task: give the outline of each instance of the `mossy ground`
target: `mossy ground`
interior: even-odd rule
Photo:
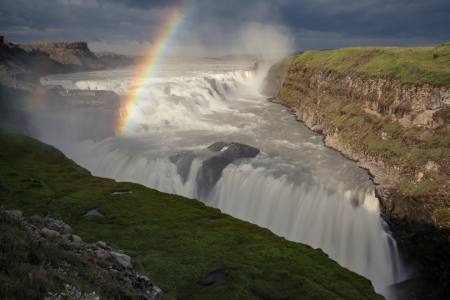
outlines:
[[[0,201],[3,208],[22,210],[27,216],[36,214],[42,217],[51,211],[53,217],[71,225],[75,232],[86,242],[104,241],[115,249],[122,249],[133,258],[134,268],[144,274],[165,291],[167,298],[190,299],[383,299],[375,293],[368,280],[341,267],[320,250],[315,250],[305,245],[288,241],[275,235],[268,230],[231,217],[192,199],[162,193],[137,184],[116,182],[109,179],[94,177],[54,148],[22,135],[0,133]],[[208,280],[209,273],[227,267],[228,281],[201,291],[197,284]],[[29,289],[44,289],[33,285],[35,281],[19,274],[24,285],[29,285]],[[82,217],[90,209],[98,209],[105,217],[92,216]],[[110,195],[118,191],[133,191],[128,194]]]
[[[407,84],[422,85],[427,83],[436,86],[450,86],[450,43],[445,43],[435,47],[415,47],[411,48],[393,47],[346,48],[330,51],[309,51],[299,56],[296,62],[297,67],[301,67],[308,63],[308,68],[322,68],[340,73],[346,73],[350,72],[356,77],[366,76],[373,77],[379,77],[398,80],[402,83]]]

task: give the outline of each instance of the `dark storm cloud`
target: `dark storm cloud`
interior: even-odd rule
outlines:
[[[38,40],[52,40],[63,41],[84,40],[90,43],[98,42],[121,45],[133,42],[136,46],[140,43],[151,42],[155,31],[168,8],[188,3],[183,20],[172,43],[176,47],[207,47],[228,49],[236,40],[243,40],[242,33],[250,27],[255,34],[264,34],[253,30],[259,26],[270,30],[277,27],[277,32],[290,32],[287,36],[295,45],[297,49],[314,49],[372,45],[404,46],[436,44],[450,41],[450,1],[446,0],[293,0],[230,0],[224,1],[206,0],[9,0],[0,0],[0,34],[5,35],[7,40],[18,43],[28,43]],[[254,38],[248,35],[247,40]],[[272,36],[276,35],[272,30]]]
[[[442,0],[423,1],[419,0],[368,0],[355,1],[351,0],[333,1],[326,1],[322,0],[316,1],[309,0],[302,1],[300,6],[298,1],[281,1],[281,17],[292,30],[307,30],[341,34],[347,37],[374,37],[378,38],[405,37],[423,37],[433,39],[450,39],[450,1]]]
[[[103,2],[104,3],[108,2],[113,3],[120,5],[124,5],[125,7],[143,9],[147,10],[157,8],[165,7],[176,6],[180,5],[183,1],[184,0],[99,0],[99,2]]]

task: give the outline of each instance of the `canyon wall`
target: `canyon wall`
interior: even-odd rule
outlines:
[[[450,81],[447,73],[428,76],[434,69],[426,70],[427,62],[406,60],[402,57],[410,54],[408,49],[373,49],[342,49],[333,51],[310,52],[283,60],[274,65],[267,75],[264,93],[270,97],[276,96],[272,101],[288,106],[300,121],[304,122],[309,128],[323,134],[326,145],[338,150],[345,156],[358,162],[361,167],[368,169],[373,176],[383,216],[388,222],[399,245],[406,257],[419,261],[418,270],[422,273],[432,274],[444,290],[448,291],[450,267],[449,257],[450,197],[449,193],[450,171]],[[439,68],[445,69],[450,45],[446,44],[441,47],[417,49],[421,56],[428,51],[427,58]],[[387,67],[381,66],[380,58],[389,60],[393,55],[396,61]],[[421,71],[403,76],[413,66]],[[444,64],[432,59],[441,58]]]

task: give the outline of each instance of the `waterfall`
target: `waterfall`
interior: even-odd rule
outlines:
[[[383,293],[384,288],[399,281],[402,269],[395,242],[390,235],[386,224],[380,216],[378,199],[374,196],[374,186],[368,173],[335,151],[324,146],[320,136],[310,131],[281,106],[269,102],[254,90],[262,81],[255,79],[253,72],[247,65],[200,65],[166,65],[150,79],[151,84],[145,89],[145,100],[138,105],[135,131],[128,135],[117,135],[98,142],[90,140],[75,144],[58,144],[59,138],[42,134],[40,138],[60,148],[70,157],[96,175],[112,178],[116,180],[136,182],[161,191],[198,199],[231,215],[269,229],[277,235],[321,249],[340,264],[370,279],[377,292]],[[99,87],[111,89],[122,95],[134,88],[131,68],[113,71],[55,75],[40,79],[43,84],[60,85],[67,88]],[[219,154],[206,148],[211,144],[219,141],[244,143],[260,149],[261,153],[254,158],[242,158],[234,160],[222,170],[219,180],[206,189],[202,184],[211,181],[201,179],[203,162]]]

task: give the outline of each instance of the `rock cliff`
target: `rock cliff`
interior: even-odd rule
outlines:
[[[450,196],[449,192],[450,176],[450,70],[448,63],[450,43],[436,47],[404,49],[399,48],[359,49],[344,49],[332,51],[311,52],[281,61],[269,71],[266,82],[276,82],[264,90],[266,95],[272,97],[276,94],[275,102],[288,106],[298,118],[313,130],[323,133],[326,145],[338,150],[374,175],[374,180],[383,215],[390,225],[405,255],[420,260],[420,272],[434,274],[444,292],[449,292],[450,250],[449,232],[450,222]],[[279,79],[287,69],[284,80]]]
[[[10,42],[4,42],[0,47],[0,84],[9,87],[25,89],[35,89],[38,82],[39,77],[51,74],[99,70],[119,67],[134,64],[138,62],[140,58],[106,52],[92,53],[86,42],[77,41],[75,42],[36,42],[26,45],[14,44]]]

